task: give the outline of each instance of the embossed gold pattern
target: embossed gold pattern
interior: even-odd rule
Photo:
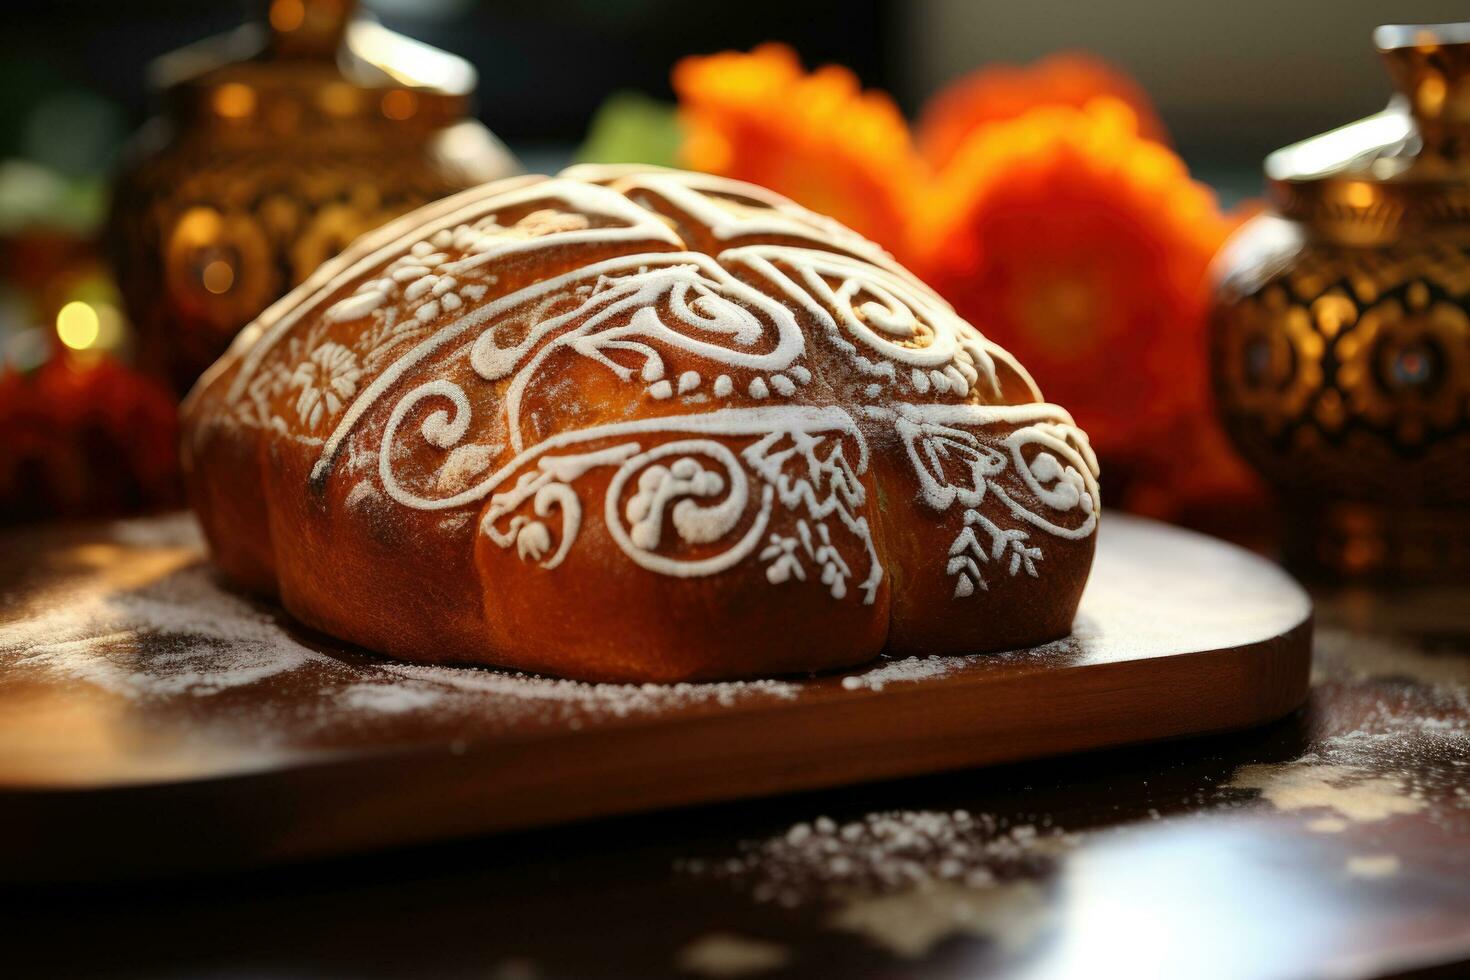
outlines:
[[[1291,547],[1298,559],[1341,572],[1460,577],[1470,574],[1470,25],[1379,28],[1374,37],[1402,94],[1385,112],[1273,154],[1265,165],[1278,215],[1263,215],[1247,224],[1221,255],[1212,336],[1213,381],[1224,423],[1246,456],[1284,493]]]
[[[475,72],[461,60],[407,41],[370,21],[352,19],[355,4],[346,0],[277,0],[265,6],[263,23],[167,56],[155,65],[165,113],[144,127],[116,183],[109,231],[118,277],[148,365],[182,390],[221,353],[241,327],[358,235],[427,201],[516,171],[514,159],[483,126],[469,118]]]

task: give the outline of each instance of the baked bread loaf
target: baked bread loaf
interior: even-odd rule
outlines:
[[[511,178],[431,204],[361,239],[261,316],[199,382],[183,407],[188,488],[220,569],[237,586],[273,596],[309,627],[388,655],[420,661],[490,664],[589,680],[669,681],[771,675],[853,665],[878,655],[977,653],[1027,646],[1067,635],[1091,563],[1099,514],[1095,457],[1064,409],[1045,403],[1025,370],[871,242],[762,188],[709,176],[644,168],[576,167],[555,178]]]

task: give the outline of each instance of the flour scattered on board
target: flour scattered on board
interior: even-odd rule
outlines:
[[[1349,688],[1360,709],[1355,716],[1353,729],[1321,734],[1309,762],[1346,767],[1396,782],[1408,798],[1425,803],[1448,798],[1457,809],[1470,809],[1470,799],[1459,792],[1465,782],[1465,767],[1470,754],[1470,661],[1454,646],[1436,650],[1433,644],[1339,629],[1321,629],[1316,640],[1313,685]],[[1443,807],[1430,807],[1430,820],[1440,825],[1451,819]]]
[[[1309,758],[1282,765],[1249,765],[1238,768],[1226,788],[1260,791],[1261,798],[1283,811],[1327,811],[1350,823],[1376,822],[1398,815],[1414,814],[1424,809],[1426,803],[1411,793],[1400,779],[1391,776],[1375,775],[1363,768],[1323,764]]]
[[[1341,818],[1331,817],[1324,817],[1309,821],[1306,825],[1307,829],[1314,833],[1330,834],[1341,833],[1349,827],[1349,823]]]
[[[205,567],[193,564],[168,573],[138,588],[87,593],[43,601],[38,612],[0,624],[0,663],[17,670],[45,672],[96,686],[112,694],[138,701],[179,696],[208,696],[296,671],[308,664],[331,665],[332,659],[297,642],[268,615],[246,600],[221,591]],[[144,648],[139,638],[167,638]]]
[[[1353,855],[1347,859],[1344,868],[1349,877],[1367,879],[1376,879],[1393,876],[1399,872],[1401,865],[1399,858],[1391,854],[1375,854],[1371,855]]]
[[[314,685],[318,698],[301,702],[305,722],[324,728],[381,717],[431,711],[448,719],[471,712],[479,719],[510,721],[532,715],[579,724],[590,716],[624,717],[697,704],[731,705],[748,698],[791,699],[799,687],[779,680],[671,684],[591,684],[474,667],[443,667],[397,663],[325,643],[321,650],[279,610],[232,593],[220,585],[200,554],[202,543],[196,521],[181,515],[114,522],[103,530],[100,544],[82,545],[63,557],[77,564],[107,570],[73,576],[64,587],[29,595],[26,606],[9,608],[0,622],[0,667],[60,681],[88,683],[109,695],[137,702],[220,696],[241,688],[285,682]],[[262,740],[269,741],[278,729],[269,707],[238,706],[232,718],[244,722],[255,710]],[[137,559],[96,554],[97,549],[137,549]]]
[[[241,597],[221,586],[202,555],[203,541],[196,521],[186,513],[113,522],[98,537],[106,545],[81,545],[79,557],[90,547],[137,549],[137,559],[99,561],[97,576],[73,578],[65,588],[32,597],[29,609],[9,610],[0,628],[0,666],[91,684],[115,696],[137,701],[219,695],[236,689],[298,677],[293,683],[317,685],[320,695],[305,720],[325,729],[344,722],[430,711],[450,718],[458,712],[507,721],[533,713],[577,727],[592,716],[624,717],[701,704],[729,706],[750,698],[793,699],[801,688],[796,682],[777,680],[668,684],[592,684],[489,669],[406,664],[385,660],[302,633],[279,609]],[[969,662],[959,657],[911,657],[881,660],[840,680],[846,692],[879,692],[889,686],[944,677]],[[1051,647],[999,656],[1041,656]],[[264,737],[276,730],[260,709]]]
[[[340,697],[345,704],[354,709],[385,714],[399,714],[426,708],[442,700],[443,694],[429,687],[404,684],[363,683],[350,686],[341,692]]]
[[[1024,881],[978,889],[943,881],[928,881],[890,895],[854,898],[833,913],[828,922],[833,927],[858,934],[887,951],[906,958],[921,958],[940,942],[958,933],[990,939],[1009,952],[1026,948],[1043,930],[1052,916],[1039,885]]]
[[[729,978],[753,976],[783,967],[791,963],[790,949],[783,945],[724,932],[706,934],[691,942],[680,950],[676,957],[676,966],[686,973],[715,978]]]
[[[889,892],[930,881],[950,881],[977,888],[991,886],[1001,879],[1034,876],[1053,867],[1056,858],[1074,845],[1078,838],[1052,829],[1040,830],[1031,824],[1010,826],[992,815],[955,811],[885,811],[840,823],[824,816],[794,825],[769,839],[743,843],[737,856],[720,859],[690,859],[679,862],[676,870],[697,876],[729,880],[759,900],[789,907],[861,893]]]
[[[483,698],[492,696],[548,705],[563,704],[606,713],[620,717],[691,704],[712,703],[729,706],[752,694],[781,699],[794,698],[798,687],[790,682],[770,680],[661,684],[596,684],[497,670],[384,662],[374,666],[384,675],[435,686],[446,693]]]
[[[842,823],[824,816],[798,823],[765,840],[744,843],[735,857],[679,861],[675,869],[687,875],[728,881],[758,901],[789,908],[812,904],[826,909],[826,926],[858,935],[900,957],[918,957],[952,934],[988,937],[1012,951],[1028,944],[1045,925],[1049,914],[1037,879],[1052,873],[1060,857],[1073,848],[1080,838],[1049,828],[1009,824],[993,815],[956,811],[892,811],[873,813]]]
[[[951,656],[929,655],[893,659],[884,655],[870,667],[856,671],[842,678],[841,685],[845,690],[881,692],[889,685],[942,678],[967,667],[973,667],[976,661],[973,656]],[[1079,615],[1071,636],[1030,648],[988,654],[984,660],[992,664],[1038,661],[1064,656],[1077,660],[1084,659],[1086,642],[1099,636],[1096,626],[1084,613]],[[1117,656],[1122,649],[1115,638],[1110,638],[1111,656]]]
[[[882,691],[886,685],[898,682],[909,682],[944,677],[966,663],[966,658],[933,656],[921,657],[916,656],[884,662],[869,670],[842,678],[842,687],[847,690],[859,690]]]
[[[200,550],[204,549],[204,539],[197,521],[189,512],[178,512],[172,514],[116,520],[105,526],[105,534],[108,539],[117,544],[138,548],[174,548]]]

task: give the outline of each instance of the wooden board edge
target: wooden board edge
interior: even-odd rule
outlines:
[[[977,726],[966,711],[974,686],[936,682],[901,685],[805,706],[799,744],[783,744],[763,710],[714,714],[684,722],[672,744],[668,730],[655,725],[630,726],[583,737],[552,738],[466,749],[424,748],[369,757],[332,758],[275,771],[173,784],[3,794],[0,836],[17,847],[0,847],[0,878],[13,881],[246,869],[277,863],[330,857],[378,847],[411,845],[651,811],[987,766],[1251,727],[1283,717],[1305,702],[1309,684],[1312,615],[1279,636],[1228,649],[1061,668],[1049,673],[1042,697],[1033,678],[988,678],[987,704],[1000,711]],[[48,838],[71,841],[65,854],[32,846],[42,825]],[[121,842],[98,829],[127,826],[131,839]],[[432,797],[449,802],[426,813],[421,800]],[[680,748],[705,744],[708,750],[682,758]],[[884,712],[873,712],[871,698],[885,698]]]

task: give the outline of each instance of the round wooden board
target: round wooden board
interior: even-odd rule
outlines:
[[[1048,646],[996,655],[890,661],[839,674],[748,683],[660,686],[590,685],[467,668],[425,667],[390,662],[299,630],[280,613],[220,590],[209,572],[191,519],[181,516],[9,534],[0,545],[0,874],[16,879],[235,868],[675,806],[827,787],[1245,727],[1283,716],[1304,701],[1310,665],[1311,604],[1303,590],[1273,564],[1232,546],[1161,524],[1109,514],[1073,636]]]

